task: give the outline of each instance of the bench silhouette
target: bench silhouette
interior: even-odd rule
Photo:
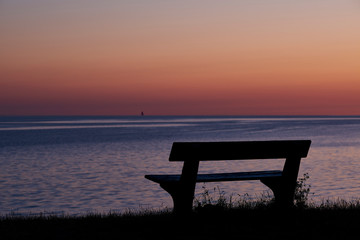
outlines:
[[[301,158],[306,158],[311,144],[311,140],[292,140],[288,141],[251,141],[229,142],[174,142],[169,157],[169,161],[184,161],[181,175],[145,175],[145,178],[160,184],[161,187],[171,195],[174,205],[173,211],[176,213],[187,213],[192,211],[193,202],[196,182],[242,181],[245,180],[259,180],[273,191],[275,199],[275,203],[285,207],[293,205],[294,200],[294,196]],[[217,173],[207,174],[198,174],[199,161],[241,160],[254,160],[269,159],[286,159],[283,170],[256,171],[248,172]]]

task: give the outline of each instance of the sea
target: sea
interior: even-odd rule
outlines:
[[[310,189],[310,200],[316,202],[341,199],[350,200],[358,200],[360,195],[360,116],[162,116],[50,116],[29,116],[0,117],[0,216],[11,214],[63,214],[74,215],[92,213],[125,212],[134,210],[172,208],[172,199],[158,184],[144,178],[144,174],[180,174],[182,167],[182,162],[168,162],[172,142],[195,141],[247,141],[270,140],[311,140],[312,144],[307,158],[302,159],[299,175],[309,174],[306,184]],[[268,188],[258,181],[241,181],[237,182],[198,183],[196,189],[196,197],[200,197],[205,189],[216,190],[228,196],[256,198],[270,192]],[[284,159],[274,160],[222,161],[200,163],[201,173],[241,171],[282,170]]]

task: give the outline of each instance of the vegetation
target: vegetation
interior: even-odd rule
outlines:
[[[270,191],[266,191],[259,195],[254,198],[250,198],[249,194],[240,195],[236,195],[232,194],[227,198],[225,192],[218,187],[214,188],[212,192],[203,185],[203,191],[198,198],[195,198],[194,203],[194,207],[196,211],[200,211],[204,209],[235,209],[233,208],[251,209],[266,208],[273,207],[274,200],[272,195],[271,195]],[[307,184],[306,182],[309,178],[309,174],[305,173],[302,178],[298,179],[295,191],[294,198],[294,208],[305,208],[311,206],[309,205],[316,206],[313,204],[309,203],[309,198],[311,185]]]
[[[305,173],[302,178],[300,178],[298,179],[295,191],[294,199],[294,203],[296,207],[301,207],[299,208],[307,207],[308,205],[308,198],[310,194],[310,191],[311,185],[307,184],[306,182],[309,178],[309,174],[307,173]]]

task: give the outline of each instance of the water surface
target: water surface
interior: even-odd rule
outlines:
[[[0,214],[6,214],[12,211],[21,213],[56,212],[73,214],[91,211],[106,212],[110,210],[123,211],[130,208],[173,206],[169,195],[156,184],[143,178],[145,174],[180,173],[182,164],[167,161],[173,141],[228,141],[306,139],[312,140],[312,144],[308,157],[302,161],[299,177],[306,172],[310,175],[309,183],[315,200],[339,197],[349,199],[358,198],[360,192],[359,167],[360,145],[360,117],[240,117],[234,116],[218,117],[173,117],[169,116],[159,117],[147,116],[143,117],[0,117]],[[284,160],[271,160],[269,161],[235,161],[207,162],[200,165],[200,172],[213,172],[281,169]],[[205,184],[208,189],[218,186],[228,194],[246,194],[255,195],[260,194],[267,188],[257,181]],[[202,191],[200,182],[197,188],[197,194]]]

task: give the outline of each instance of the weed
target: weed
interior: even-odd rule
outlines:
[[[203,208],[212,208],[223,209],[238,208],[249,209],[262,208],[271,206],[274,202],[274,197],[270,191],[265,191],[259,195],[255,195],[255,197],[252,197],[248,194],[241,195],[237,194],[238,195],[231,194],[228,198],[225,193],[218,186],[210,190],[206,188],[205,183],[202,187],[203,192],[194,200],[194,207],[196,211]],[[307,184],[306,181],[310,178],[308,173],[305,173],[302,178],[298,178],[296,185],[294,197],[294,206],[298,208],[303,208],[308,207],[309,203],[308,203],[310,192],[311,185]]]
[[[273,197],[270,191],[264,191],[262,194],[252,197],[247,193],[243,195],[237,194],[231,194],[227,197],[224,191],[222,191],[218,186],[210,190],[206,188],[205,183],[202,187],[203,191],[194,201],[194,207],[195,211],[207,209],[217,209],[228,210],[236,208],[246,209],[250,209],[263,208],[271,205],[273,201]]]
[[[200,197],[199,198],[195,198],[194,203],[194,208],[196,209],[213,207],[222,208],[229,208],[233,207],[233,205],[232,194],[229,198],[229,201],[226,199],[224,191],[220,190],[220,187],[215,187],[212,192],[208,189],[206,188],[205,183],[202,187],[203,191],[200,195]]]
[[[310,191],[311,185],[307,184],[306,181],[310,178],[308,173],[305,173],[302,178],[299,178],[296,185],[294,197],[294,206],[302,208],[307,207],[308,203],[308,198],[310,194]]]

